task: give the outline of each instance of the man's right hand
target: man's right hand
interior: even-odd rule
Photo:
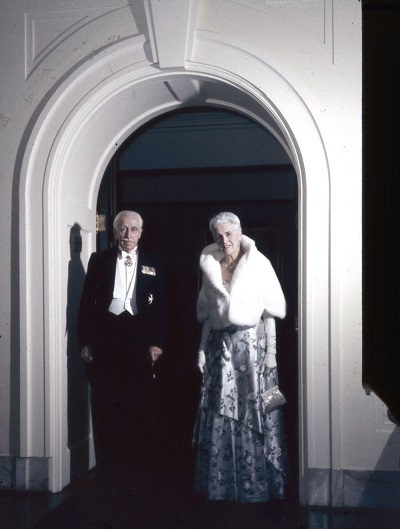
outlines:
[[[92,350],[90,346],[83,346],[81,350],[81,357],[85,363],[91,363],[93,360],[92,354]]]

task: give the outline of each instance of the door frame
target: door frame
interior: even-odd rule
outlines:
[[[57,492],[70,482],[66,419],[67,395],[65,353],[66,349],[65,320],[67,266],[69,259],[69,231],[77,223],[82,233],[82,262],[85,266],[96,244],[96,206],[99,187],[107,166],[119,145],[144,123],[166,111],[194,104],[203,105],[210,104],[239,111],[250,117],[272,132],[288,153],[298,176],[299,206],[299,403],[300,502],[306,503],[308,495],[307,472],[309,467],[331,468],[336,446],[340,445],[340,424],[338,412],[331,409],[331,395],[339,390],[339,378],[332,378],[331,340],[339,328],[335,318],[333,330],[330,319],[332,297],[331,284],[335,284],[330,265],[330,195],[329,172],[322,137],[307,107],[290,85],[274,70],[246,51],[236,48],[231,50],[236,57],[237,70],[192,64],[192,70],[157,71],[149,66],[144,66],[140,40],[135,52],[131,42],[117,45],[112,59],[116,64],[110,75],[110,58],[96,57],[90,67],[77,72],[61,85],[51,98],[34,125],[26,147],[21,169],[20,196],[20,248],[21,278],[20,282],[21,404],[21,458],[44,457],[49,463],[49,490]],[[132,106],[132,90],[140,105]],[[44,307],[44,312],[35,310],[38,304]],[[247,71],[239,71],[244,60]],[[318,384],[313,375],[318,372]]]

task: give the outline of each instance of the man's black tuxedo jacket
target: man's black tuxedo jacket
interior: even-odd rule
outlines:
[[[93,355],[96,355],[96,346],[101,338],[101,332],[103,323],[110,315],[108,311],[113,295],[116,266],[118,255],[118,247],[100,252],[93,253],[90,258],[81,299],[78,317],[78,335],[80,346],[93,346]],[[165,287],[165,277],[159,261],[150,255],[139,246],[136,279],[136,298],[139,315],[140,327],[140,343],[146,350],[153,345],[165,350],[167,337]]]

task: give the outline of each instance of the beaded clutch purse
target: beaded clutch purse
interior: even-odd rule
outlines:
[[[265,391],[261,394],[263,411],[265,413],[269,413],[275,410],[283,405],[287,402],[283,394],[280,390],[278,386],[275,386]]]

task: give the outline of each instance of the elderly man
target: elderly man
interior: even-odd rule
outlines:
[[[154,365],[162,355],[166,345],[166,318],[163,271],[158,261],[137,245],[143,232],[143,221],[139,214],[133,211],[121,211],[114,220],[114,235],[118,244],[114,248],[91,254],[81,300],[78,319],[78,334],[81,350],[91,388],[91,402],[97,471],[119,480],[130,477],[149,454],[152,415],[154,402]]]

